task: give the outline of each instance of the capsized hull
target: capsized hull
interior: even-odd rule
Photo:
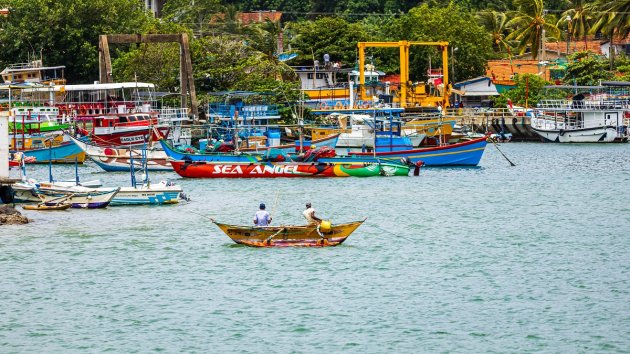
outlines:
[[[381,174],[380,167],[376,164],[367,164],[363,163],[347,164],[305,163],[263,163],[241,164],[197,162],[171,161],[173,168],[180,176],[188,178],[267,178],[286,177],[290,178],[305,177],[364,177],[377,176]]]
[[[336,246],[344,242],[365,220],[341,224],[335,224],[326,232],[321,231],[317,225],[293,226],[282,226],[252,227],[224,224],[213,221],[218,227],[236,243],[254,247],[317,247]]]
[[[460,143],[449,145],[428,148],[424,148],[389,152],[376,152],[376,158],[398,161],[404,157],[414,163],[421,161],[427,166],[477,166],[482,158],[487,142],[486,137],[484,137]],[[351,152],[349,154],[358,158],[363,157],[373,159],[374,153],[359,153]]]

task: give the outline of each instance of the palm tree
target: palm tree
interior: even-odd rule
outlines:
[[[564,24],[567,24],[570,35],[577,39],[582,37],[584,41],[584,50],[587,51],[587,36],[591,29],[593,23],[592,8],[592,4],[587,0],[572,0],[572,7],[564,12],[562,14],[557,24],[558,27]]]
[[[502,53],[504,48],[509,54],[510,50],[510,46],[506,38],[508,18],[506,14],[502,12],[492,11],[483,11],[477,13],[476,16],[479,23],[486,28],[486,30],[490,32],[494,50]]]
[[[599,31],[610,37],[610,43],[611,53],[610,51],[611,69],[614,67],[614,53],[613,44],[615,34],[618,38],[625,39],[630,33],[630,0],[599,0],[594,6],[594,8],[599,15],[595,23],[591,29],[591,34]]]
[[[515,0],[515,4],[517,4],[519,9],[512,20],[508,21],[507,26],[515,28],[513,32],[506,37],[507,40],[516,39],[519,43],[518,47],[520,53],[523,54],[529,45],[531,48],[532,58],[537,58],[542,42],[543,31],[547,32],[549,36],[558,38],[561,32],[554,24],[546,22],[544,17],[546,13],[544,6],[543,0]]]

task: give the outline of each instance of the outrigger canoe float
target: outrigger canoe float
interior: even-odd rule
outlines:
[[[340,224],[334,224],[329,227],[322,227],[315,225],[293,226],[295,225],[276,226],[256,227],[233,225],[219,223],[212,219],[212,222],[215,224],[236,243],[254,247],[318,247],[335,246],[339,245],[345,241],[366,219],[358,221]]]

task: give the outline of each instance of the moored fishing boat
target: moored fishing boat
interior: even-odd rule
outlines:
[[[85,160],[85,154],[77,145],[72,142],[62,142],[56,145],[50,146],[46,146],[45,140],[49,140],[45,137],[26,136],[28,137],[16,137],[12,140],[30,141],[27,148],[22,148],[23,145],[16,144],[17,148],[11,150],[14,152],[20,152],[23,154],[25,162],[30,163],[72,163],[77,162],[82,164]]]
[[[73,137],[69,138],[84,152],[89,159],[93,161],[104,170],[109,172],[118,171],[129,171],[131,167],[130,157],[140,160],[142,155],[141,149],[136,148],[108,147],[104,147],[84,142]],[[157,150],[157,144],[146,150],[147,169],[151,171],[171,171],[172,167],[168,161],[168,155],[162,150]]]
[[[150,141],[156,141],[161,136],[167,136],[170,128],[164,125],[158,125],[158,120],[157,113],[151,112],[134,113],[97,116],[77,117],[76,120],[78,133],[84,136],[88,136],[92,142],[100,146],[135,146],[142,145]],[[156,135],[155,131],[159,131],[160,135]]]
[[[165,153],[170,159],[179,161],[181,160],[185,160],[197,162],[223,162],[246,163],[253,163],[261,161],[261,155],[244,153],[216,152],[200,152],[191,148],[183,151],[175,148],[169,144],[166,140],[160,138],[160,143]]]
[[[232,225],[211,221],[236,243],[256,247],[316,247],[335,246],[339,245],[345,241],[366,219],[363,220],[340,224],[333,224],[328,228],[321,227],[318,225],[309,225],[299,226],[289,225],[258,227]]]
[[[487,138],[483,137],[467,141],[448,145],[426,148],[413,149],[397,151],[378,151],[374,153],[349,152],[352,158],[347,160],[347,162],[357,161],[361,161],[365,158],[378,158],[382,160],[399,160],[404,158],[414,163],[422,161],[425,166],[477,166],[482,158],[487,142]]]
[[[116,188],[90,188],[79,186],[74,186],[65,188],[43,183],[38,185],[35,191],[44,204],[49,205],[62,198],[66,198],[65,200],[72,205],[72,208],[86,208],[90,209],[106,207],[111,201],[120,189],[120,187]]]
[[[174,204],[178,203],[182,189],[179,185],[172,184],[162,180],[160,183],[154,184],[144,184],[140,186],[133,187],[121,187],[119,191],[114,197],[111,202],[110,206],[125,205],[151,205]]]
[[[280,162],[240,163],[220,163],[208,162],[170,161],[176,173],[183,177],[192,178],[264,178],[287,177],[293,178],[300,177],[364,177],[377,176],[381,174],[381,167],[377,164],[364,163],[346,164],[318,163]],[[409,170],[407,166],[407,174]]]
[[[183,191],[181,187],[169,181],[162,181],[156,184],[150,182],[148,166],[147,153],[146,149],[141,149],[141,164],[143,173],[142,177],[143,179],[141,185],[136,182],[136,167],[134,163],[134,156],[130,154],[130,168],[131,186],[121,188],[112,201],[112,205],[154,205],[173,204],[178,203],[179,198]]]
[[[570,100],[544,100],[540,102],[533,114],[530,122],[531,128],[544,142],[575,143],[599,143],[622,142],[628,140],[627,128],[624,124],[624,115],[630,108],[630,101],[626,98],[620,98],[609,96],[600,96],[594,95],[586,98],[584,94],[577,94]]]
[[[59,203],[51,205],[42,204],[30,205],[25,205],[21,207],[26,210],[47,211],[51,211],[64,210],[69,209],[72,205],[68,203]]]

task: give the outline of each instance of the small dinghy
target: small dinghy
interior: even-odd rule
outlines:
[[[46,211],[63,210],[69,209],[72,205],[69,203],[58,203],[60,204],[50,205],[43,204],[29,205],[22,205],[23,209],[28,210]]]

